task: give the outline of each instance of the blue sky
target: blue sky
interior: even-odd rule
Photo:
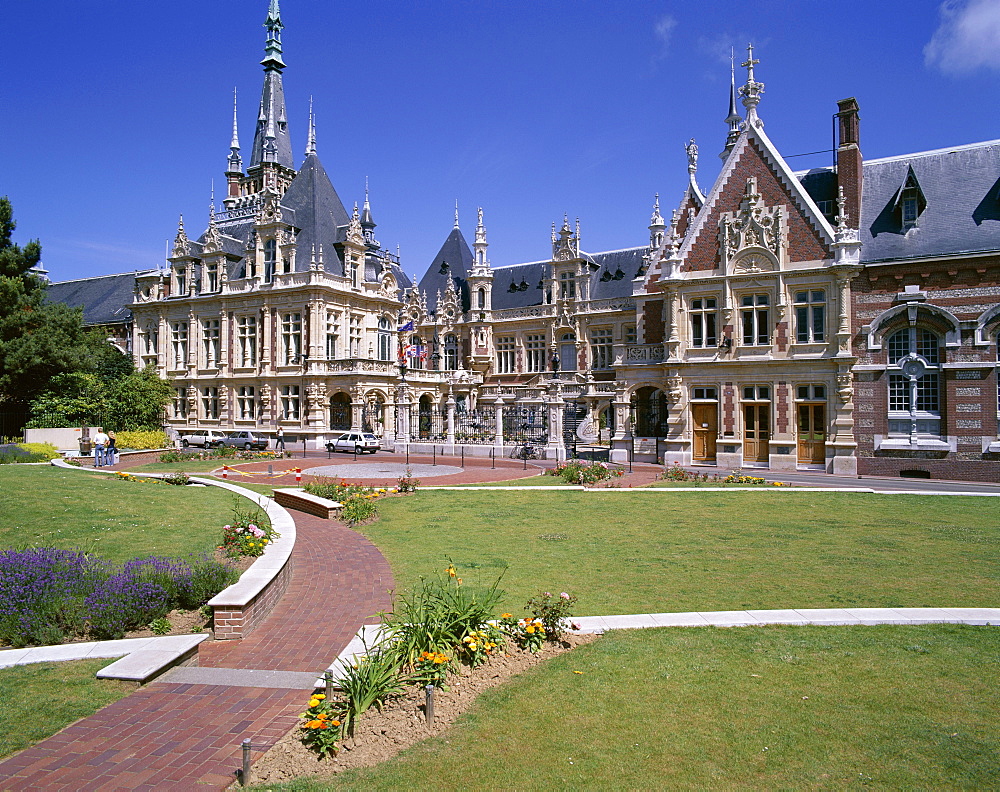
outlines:
[[[297,165],[305,148],[309,96],[315,98],[319,155],[348,209],[363,196],[367,176],[378,237],[390,250],[399,245],[407,273],[421,275],[451,229],[456,198],[466,238],[472,240],[476,206],[484,206],[493,266],[546,258],[552,221],[581,218],[583,248],[593,252],[644,244],[653,194],[659,192],[667,215],[687,183],[684,143],[695,136],[701,150],[699,181],[707,191],[718,171],[726,130],[730,47],[736,47],[738,85],[747,41],[753,41],[765,92],[759,110],[768,134],[786,156],[829,148],[836,100],[855,95],[860,103],[862,153],[871,158],[1000,138],[1000,0],[841,0],[656,1],[652,0],[448,0],[396,1],[282,0],[285,89]],[[158,266],[182,212],[189,232],[200,232],[206,223],[212,178],[220,195],[230,135],[233,87],[238,88],[241,143],[247,160],[261,90],[266,0],[176,0],[166,3],[11,0],[4,7],[6,71],[0,89],[4,114],[0,193],[11,197],[19,227],[14,240],[41,239],[44,263],[55,281]],[[796,170],[829,163],[829,153],[788,159]]]

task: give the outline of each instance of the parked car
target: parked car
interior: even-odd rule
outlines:
[[[380,441],[373,433],[349,432],[343,434],[337,438],[326,443],[326,448],[329,452],[342,451],[362,453],[369,452],[373,454],[380,449]]]
[[[269,442],[267,437],[259,433],[244,430],[234,432],[223,438],[220,444],[224,446],[240,448],[244,450],[267,450]]]
[[[221,445],[227,433],[217,430],[211,429],[195,430],[197,431],[181,436],[181,445],[186,448],[190,446],[210,448]]]

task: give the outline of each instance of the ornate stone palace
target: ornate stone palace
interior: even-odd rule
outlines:
[[[249,161],[244,171],[235,118],[226,171],[227,195],[196,239],[180,223],[166,269],[119,277],[135,280],[130,322],[132,352],[138,364],[152,364],[177,390],[165,422],[180,431],[192,426],[284,430],[315,447],[348,428],[376,431],[388,448],[414,443],[487,454],[530,440],[558,459],[586,448],[608,448],[611,458],[786,470],[809,467],[835,473],[999,479],[998,334],[1000,330],[1000,140],[864,162],[860,149],[858,105],[853,98],[838,102],[836,165],[794,173],[765,133],[758,109],[763,88],[749,47],[744,86],[732,86],[721,170],[707,192],[697,184],[698,147],[688,143],[688,187],[666,221],[656,198],[645,245],[600,253],[584,252],[579,221],[553,225],[550,260],[492,268],[481,209],[471,249],[456,221],[437,256],[415,285],[377,240],[369,199],[347,212],[318,158],[311,112],[304,162],[295,169],[282,87],[281,23],[277,0],[270,1],[261,103]],[[53,285],[55,298],[85,303],[88,280]]]

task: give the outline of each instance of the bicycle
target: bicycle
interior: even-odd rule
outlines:
[[[529,459],[538,459],[538,452],[533,446],[528,443],[524,443],[524,444],[512,450],[509,456],[512,459],[528,460]]]

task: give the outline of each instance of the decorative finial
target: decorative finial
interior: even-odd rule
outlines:
[[[743,120],[738,111],[736,102],[735,69],[734,51],[731,49],[731,82],[729,100],[729,111],[725,121],[729,128],[727,136],[725,150],[718,155],[725,161],[735,144],[739,136],[740,126]]]
[[[455,213],[454,228],[457,229],[459,228],[459,203],[457,198],[455,204]]]
[[[237,89],[235,86],[234,89],[233,118],[233,131],[231,143],[231,149],[235,152],[239,152],[240,146],[238,136],[237,104]]]
[[[214,178],[212,178],[210,182],[210,224],[214,224],[215,220],[214,188]]]
[[[763,129],[763,123],[757,115],[756,109],[765,85],[756,81],[754,77],[754,66],[760,64],[759,60],[753,58],[752,44],[748,44],[748,59],[740,65],[747,69],[747,81],[745,85],[740,87],[739,92],[742,97],[742,102],[747,111],[746,123]]]
[[[230,154],[228,158],[227,173],[242,173],[242,159],[240,155],[240,145],[238,137],[237,104],[237,91],[234,87],[233,122],[232,136],[230,146]]]
[[[657,192],[654,199],[653,212],[651,217],[650,226],[652,228],[665,226],[665,221],[661,214],[659,196]]]
[[[310,95],[309,114],[309,121],[306,152],[305,150],[306,157],[307,156],[316,154],[316,143],[315,118],[313,108],[313,97]]]
[[[278,0],[271,0],[267,17],[264,26],[268,32],[265,49],[265,57],[261,62],[266,71],[281,71],[285,66],[282,58],[281,31],[283,27],[281,20]]]
[[[838,209],[837,220],[837,231],[845,231],[848,227],[847,223],[848,217],[846,210],[846,200],[842,186],[838,186],[838,190],[837,205]]]
[[[685,147],[688,161],[688,168],[689,174],[693,177],[697,170],[698,152],[698,147],[693,136]]]

